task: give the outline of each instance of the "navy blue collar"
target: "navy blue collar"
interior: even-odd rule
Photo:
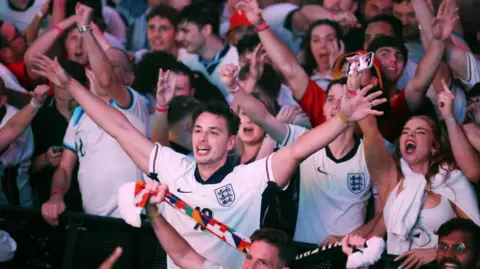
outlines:
[[[213,59],[209,60],[203,59],[199,54],[199,60],[206,68],[208,73],[211,74],[215,69],[229,50],[230,48],[230,44],[229,46],[228,42],[224,41],[224,45],[222,49],[219,51],[217,53]]]
[[[197,182],[204,185],[209,184],[216,184],[221,183],[226,176],[233,171],[234,167],[232,163],[228,158],[227,160],[223,166],[221,167],[210,176],[207,180],[203,180],[199,172],[198,168],[198,164],[197,164],[195,169],[194,176]]]

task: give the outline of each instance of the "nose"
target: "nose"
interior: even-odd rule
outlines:
[[[76,48],[82,48],[83,46],[83,37],[82,39],[81,37],[77,39],[76,44]]]
[[[400,17],[396,17],[401,21],[403,26],[409,25],[408,24],[407,17],[405,16],[398,16]]]

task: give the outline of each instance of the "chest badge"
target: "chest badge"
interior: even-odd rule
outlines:
[[[228,207],[232,205],[235,200],[235,195],[232,184],[228,184],[224,186],[214,190],[217,200],[221,206]]]
[[[366,186],[365,173],[348,173],[347,176],[347,182],[348,188],[352,193],[357,194],[361,192],[365,189]]]

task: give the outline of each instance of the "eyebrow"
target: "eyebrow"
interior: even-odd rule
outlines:
[[[429,131],[425,128],[421,127],[417,127],[417,128],[414,129],[417,130],[422,130],[426,132],[427,132]],[[402,130],[406,131],[404,130],[411,130],[411,128],[407,127],[406,127]]]
[[[217,130],[221,131],[221,129],[217,127],[208,127],[205,129],[213,130]],[[196,124],[194,127],[194,128],[198,128],[203,129],[202,126]]]

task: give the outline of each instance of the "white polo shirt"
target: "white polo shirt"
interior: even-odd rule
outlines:
[[[365,160],[363,142],[357,137],[354,148],[340,160],[334,158],[327,146],[312,155],[300,164],[300,191],[298,215],[294,240],[300,242],[319,244],[329,235],[337,235],[342,236],[351,232],[365,223],[366,213],[368,200],[372,194],[372,185]],[[281,146],[286,146],[295,142],[307,129],[293,125],[288,125],[288,133]]]
[[[85,113],[81,107],[77,107],[74,112],[67,129],[64,139],[64,146],[69,149],[77,153],[79,161],[78,181],[82,198],[84,211],[89,214],[96,215],[114,217],[120,217],[117,206],[117,190],[125,183],[138,180],[142,178],[142,173],[136,166],[127,154],[123,150],[115,139],[106,133],[102,128],[95,124],[91,118]],[[146,133],[148,121],[148,114],[146,104],[146,99],[141,97],[138,93],[129,88],[132,98],[132,102],[130,107],[126,109],[120,108],[113,100],[109,102],[110,105],[122,112],[133,125],[144,134]]]
[[[169,148],[155,144],[150,157],[149,171],[156,174],[162,184],[167,184],[170,191],[191,206],[234,229],[244,236],[249,236],[260,227],[262,195],[269,182],[274,182],[271,165],[271,156],[246,165],[234,166],[228,162],[218,170],[206,181],[202,180],[196,167],[196,162],[183,155],[176,152]],[[202,230],[196,222],[170,206],[163,206],[163,213],[166,219],[193,248],[201,255],[210,260],[231,268],[241,268],[244,260],[244,255],[234,248],[211,234]],[[169,258],[168,269],[177,268]]]
[[[467,77],[466,79],[461,81],[467,86],[467,91],[471,89],[474,85],[480,82],[480,61],[476,59],[472,53],[468,53],[468,60]]]

